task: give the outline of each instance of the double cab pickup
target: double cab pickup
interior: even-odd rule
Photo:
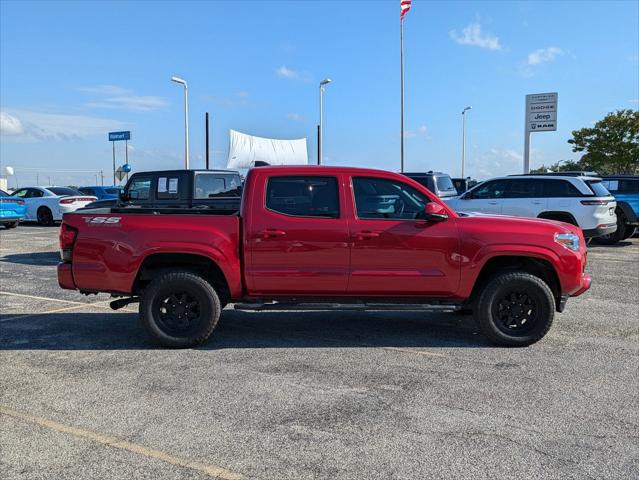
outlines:
[[[240,210],[232,214],[190,209],[163,211],[124,209],[97,209],[65,214],[60,232],[61,262],[58,266],[59,286],[88,294],[106,291],[119,299],[112,301],[113,309],[139,301],[141,322],[154,340],[168,347],[191,347],[205,342],[213,333],[223,308],[232,302],[239,309],[263,310],[348,308],[402,310],[460,310],[472,313],[480,331],[494,343],[509,346],[525,346],[540,340],[550,329],[555,313],[563,311],[568,297],[581,295],[592,283],[586,271],[586,248],[582,232],[577,226],[550,220],[456,213],[422,185],[403,175],[379,170],[321,166],[269,166],[250,169],[243,187]]]

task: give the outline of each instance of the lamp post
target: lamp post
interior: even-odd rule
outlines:
[[[323,95],[326,85],[332,81],[329,77],[320,82],[319,87],[319,99],[320,103],[319,110],[319,124],[318,147],[318,165],[322,164],[323,125]]]
[[[461,177],[464,178],[465,161],[466,139],[466,112],[473,108],[470,106],[466,106],[461,113],[462,115],[462,121],[463,125],[462,134],[462,152],[461,173]]]
[[[189,170],[189,138],[188,115],[188,86],[187,81],[183,79],[172,75],[171,79],[172,81],[183,85],[184,87],[184,104],[185,126],[185,168]]]

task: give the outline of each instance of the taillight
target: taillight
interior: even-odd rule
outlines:
[[[15,199],[2,198],[0,201],[2,203],[14,203],[20,205],[24,205],[25,202],[23,200]]]
[[[584,205],[607,205],[609,202],[609,200],[581,200],[581,202],[580,203]]]
[[[72,258],[72,252],[73,248],[77,235],[78,231],[74,228],[70,226],[63,222],[60,229],[59,239],[61,259],[65,262],[70,262]]]
[[[71,204],[75,202],[77,200],[74,198],[64,198],[59,201],[60,204]]]

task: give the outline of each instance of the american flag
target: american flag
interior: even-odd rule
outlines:
[[[411,6],[411,0],[400,0],[400,21],[403,21],[405,14],[407,13]]]

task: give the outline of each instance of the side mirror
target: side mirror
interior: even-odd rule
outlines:
[[[444,207],[438,203],[434,202],[430,202],[425,205],[425,217],[427,221],[439,222],[444,221],[448,219],[448,215]]]

